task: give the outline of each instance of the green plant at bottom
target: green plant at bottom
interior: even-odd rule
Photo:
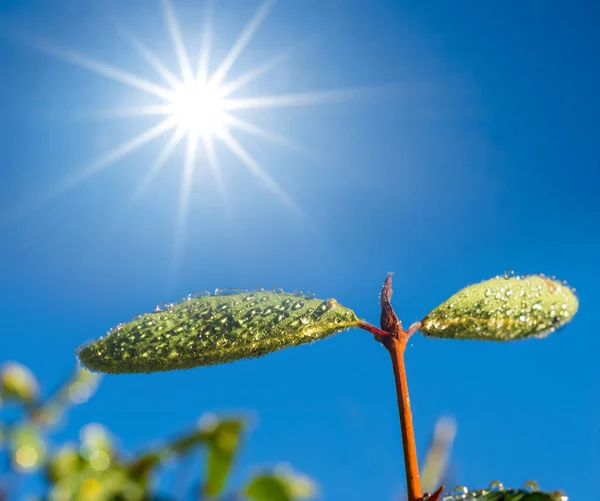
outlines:
[[[417,331],[431,337],[496,341],[509,341],[533,337],[543,338],[569,321],[577,313],[578,301],[573,290],[564,283],[541,275],[516,277],[506,274],[463,288],[405,331],[391,304],[392,282],[390,273],[382,288],[380,328],[373,326],[333,299],[319,300],[311,295],[284,293],[280,291],[219,291],[215,294],[194,294],[178,302],[137,317],[111,330],[105,337],[83,346],[78,351],[79,360],[90,369],[114,374],[164,371],[230,362],[241,359],[258,357],[283,348],[312,342],[353,327],[367,330],[386,348],[391,358],[397,393],[409,501],[425,500],[436,501],[442,495],[443,487],[430,494],[422,493],[404,360],[404,354],[409,338]],[[470,492],[461,487],[447,499],[469,499],[527,501],[550,499],[564,501],[566,496],[559,492],[547,494],[531,489],[511,491],[497,488]]]
[[[140,454],[128,456],[119,450],[111,433],[101,424],[91,423],[81,428],[79,441],[53,445],[50,437],[69,406],[86,402],[97,388],[100,376],[78,367],[60,388],[44,400],[41,396],[40,384],[29,369],[17,362],[6,362],[0,368],[0,455],[10,467],[0,473],[0,500],[25,499],[20,480],[36,476],[45,483],[44,493],[26,499],[45,501],[161,501],[182,499],[168,493],[160,495],[155,487],[162,467],[174,460],[181,464],[198,452],[202,452],[206,457],[201,480],[192,479],[177,487],[186,489],[186,499],[218,501],[248,500],[261,501],[293,501],[312,498],[318,493],[318,485],[308,477],[283,464],[254,471],[239,488],[231,488],[228,481],[240,449],[246,426],[244,419],[238,417],[218,418],[213,415],[204,415],[192,429]]]

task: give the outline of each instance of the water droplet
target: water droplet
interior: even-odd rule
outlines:
[[[533,480],[528,480],[530,481],[526,481],[524,485],[524,489],[529,492],[536,492],[540,490],[539,486],[537,482]]]
[[[508,279],[514,276],[515,274],[514,270],[510,269],[506,269],[508,270],[505,270],[504,275],[503,275],[505,279]]]
[[[316,297],[316,293],[314,291],[310,290],[306,292],[306,296],[310,298],[314,298]]]
[[[283,289],[280,287],[276,287],[272,289],[272,292],[279,293],[284,293],[284,289]]]
[[[559,490],[552,492],[550,496],[551,497],[553,501],[568,501],[568,496],[562,490]]]
[[[187,296],[187,299],[194,299],[207,296],[209,296],[212,294],[208,291],[204,290],[204,291],[193,292]]]
[[[496,481],[492,481],[489,485],[489,490],[493,492],[497,492],[502,491],[504,490],[504,486],[500,481],[494,480]]]
[[[454,497],[454,499],[465,499],[468,493],[468,488],[465,486],[458,486],[453,489],[452,494]]]

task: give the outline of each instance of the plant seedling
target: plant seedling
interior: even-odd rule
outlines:
[[[392,277],[388,274],[380,295],[381,313],[379,328],[361,319],[351,310],[341,305],[334,299],[320,300],[304,294],[291,294],[280,291],[219,291],[215,294],[194,294],[183,300],[138,317],[111,330],[105,337],[83,346],[78,351],[79,360],[89,369],[114,374],[166,371],[230,362],[241,359],[258,357],[283,348],[312,342],[352,327],[358,327],[371,333],[387,349],[391,358],[397,393],[409,501],[435,501],[441,496],[443,486],[432,494],[422,495],[404,357],[408,340],[417,331],[431,337],[496,341],[506,341],[546,336],[569,321],[577,313],[578,301],[573,290],[564,283],[539,275],[516,277],[506,274],[464,288],[434,309],[421,320],[405,330],[391,305]],[[459,487],[448,499],[517,500],[522,501],[567,500],[562,493],[544,494],[530,487],[526,490],[505,490],[494,483],[488,490],[468,492]]]

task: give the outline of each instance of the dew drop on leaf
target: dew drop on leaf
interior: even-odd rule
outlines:
[[[497,492],[502,491],[504,490],[504,486],[502,483],[502,482],[496,480],[489,483],[489,490],[493,492]]]
[[[97,371],[111,373],[132,373],[165,371],[225,363],[246,358],[256,358],[284,348],[312,342],[359,325],[359,320],[353,311],[340,305],[333,299],[323,300],[279,292],[267,291],[246,292],[235,289],[218,289],[215,295],[193,297],[181,303],[169,305],[167,309],[145,314],[109,333],[105,336],[82,347],[77,354],[85,367]]]

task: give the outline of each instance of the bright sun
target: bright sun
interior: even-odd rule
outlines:
[[[156,116],[157,123],[136,136],[125,141],[80,169],[36,204],[65,192],[146,144],[166,134],[171,135],[141,181],[131,200],[136,201],[162,170],[178,145],[185,140],[186,144],[181,180],[176,240],[183,235],[194,176],[199,159],[198,150],[203,147],[205,160],[223,194],[221,167],[217,154],[216,142],[223,144],[258,181],[262,183],[295,211],[299,211],[296,204],[234,135],[238,132],[289,145],[290,141],[276,133],[236,116],[238,110],[262,110],[268,108],[296,107],[335,101],[355,96],[356,90],[339,90],[245,97],[236,99],[235,93],[284,61],[290,55],[290,50],[279,50],[269,59],[231,80],[227,80],[231,68],[241,55],[273,5],[275,0],[265,0],[242,30],[238,38],[214,71],[209,71],[212,41],[212,26],[208,14],[202,31],[202,43],[197,65],[193,65],[185,46],[177,18],[169,0],[163,0],[164,17],[175,53],[178,71],[173,73],[153,52],[128,30],[118,27],[121,34],[157,74],[160,78],[157,83],[71,49],[62,48],[46,41],[31,41],[41,51],[136,89],[156,99],[156,104],[109,110],[108,115],[117,117]]]
[[[177,127],[185,130],[189,134],[206,139],[223,135],[226,129],[226,117],[223,107],[222,91],[216,87],[196,80],[175,90],[171,103],[171,115]]]

